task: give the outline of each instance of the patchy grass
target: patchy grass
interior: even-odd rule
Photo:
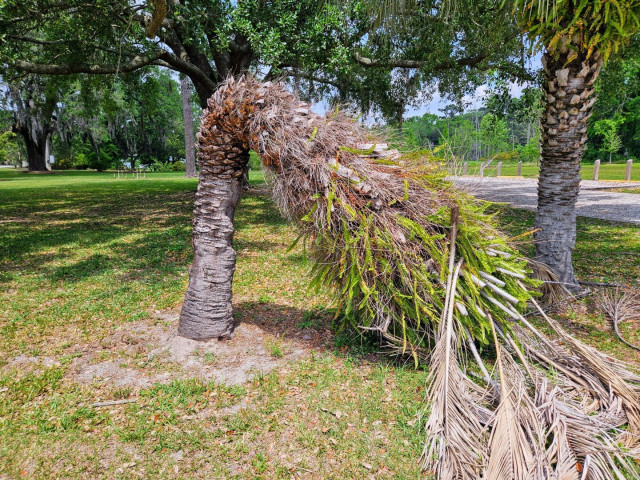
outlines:
[[[371,354],[377,348],[373,339],[344,331],[335,335],[332,349],[320,350],[309,357],[255,378],[242,386],[224,386],[192,377],[146,388],[114,385],[74,383],[69,373],[75,357],[84,353],[77,346],[110,338],[118,328],[150,318],[160,312],[179,307],[185,290],[191,255],[191,219],[196,180],[182,178],[181,173],[149,174],[143,179],[116,179],[109,173],[80,172],[35,176],[0,170],[0,384],[0,478],[288,478],[419,478],[418,458],[421,452],[420,414],[424,394],[425,372],[396,366]],[[240,320],[264,324],[286,324],[315,336],[323,336],[331,314],[325,310],[329,296],[307,291],[307,262],[302,244],[287,252],[296,236],[275,209],[265,192],[260,174],[251,173],[255,188],[244,197],[236,216],[238,261],[234,289]],[[580,218],[575,268],[582,279],[634,283],[640,275],[640,240],[635,227]],[[581,338],[629,361],[633,354],[613,338],[605,319],[587,302],[564,314],[563,319]],[[498,217],[508,231],[517,234],[531,228],[533,213],[507,209]],[[143,352],[130,359],[119,352],[105,352],[105,358],[128,365],[150,363]],[[277,357],[294,347],[289,336],[267,345],[266,355]],[[95,408],[94,401],[127,400],[131,403]],[[214,368],[222,359],[204,352],[202,362]],[[631,341],[640,341],[636,335],[625,325],[625,333]],[[154,362],[146,368],[163,369],[162,362]]]
[[[618,189],[612,189],[612,191],[623,193],[640,194],[640,188],[622,188]]]
[[[280,338],[276,338],[274,339],[270,339],[266,341],[266,346],[271,356],[278,358],[282,358],[285,354],[286,346]]]

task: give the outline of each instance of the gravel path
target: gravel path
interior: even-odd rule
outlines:
[[[587,181],[582,181],[576,209],[579,216],[640,224],[640,194],[633,194],[612,192],[610,188],[640,187],[640,182]],[[537,179],[510,177],[458,177],[454,179],[455,183],[479,198],[492,201],[509,203],[517,207],[536,210],[537,201]]]

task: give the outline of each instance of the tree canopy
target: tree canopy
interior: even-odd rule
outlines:
[[[406,106],[423,102],[437,89],[458,98],[496,73],[512,78],[531,78],[523,64],[523,46],[512,16],[483,2],[466,1],[459,11],[449,13],[443,22],[441,1],[421,2],[416,12],[396,12],[405,27],[397,29],[391,22],[379,21],[379,16],[366,1],[356,0],[342,3],[319,0],[251,0],[239,2],[193,0],[143,3],[124,0],[103,0],[96,3],[82,0],[29,1],[5,0],[0,7],[0,60],[5,69],[40,74],[64,75],[77,73],[106,74],[127,73],[153,65],[166,67],[190,76],[203,106],[218,84],[229,75],[250,71],[265,80],[281,77],[289,78],[304,97],[354,103],[364,112],[378,113],[386,118],[399,118]],[[154,4],[167,5],[161,23],[154,15]],[[398,73],[396,67],[416,67],[411,74]]]
[[[44,76],[32,74],[3,80],[8,93],[1,105],[3,114],[2,129],[20,134],[20,142],[28,149],[39,148],[45,156],[46,142],[51,145],[50,153],[56,156],[55,168],[85,167],[103,169],[130,164],[133,168],[137,164],[153,165],[160,162],[184,158],[184,135],[179,86],[167,71],[154,68],[106,78],[74,75],[68,76]],[[43,166],[31,169],[42,170]]]

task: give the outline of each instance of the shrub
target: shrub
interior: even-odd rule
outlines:
[[[72,158],[68,157],[63,157],[61,158],[56,158],[54,165],[53,163],[53,168],[57,170],[66,170],[74,168],[74,161]]]
[[[155,172],[168,172],[172,171],[172,164],[169,162],[162,162],[154,159],[154,161],[150,166],[151,170]]]
[[[512,151],[508,151],[497,153],[494,157],[494,162],[513,163],[519,161],[519,156],[517,151],[513,150]]]

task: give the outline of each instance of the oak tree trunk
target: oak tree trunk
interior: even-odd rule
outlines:
[[[576,217],[575,208],[580,186],[580,164],[587,136],[587,121],[590,116],[595,99],[593,86],[602,65],[598,52],[588,59],[583,53],[569,63],[569,50],[555,57],[545,52],[543,59],[546,81],[544,87],[546,98],[544,116],[542,120],[541,161],[538,185],[538,204],[535,226],[539,230],[535,234],[537,260],[549,266],[569,289],[578,290],[572,264],[572,253],[576,238]]]
[[[48,134],[43,131],[38,131],[35,140],[30,131],[23,134],[27,153],[28,171],[46,171],[50,170],[47,157],[47,140]]]
[[[191,99],[191,94],[189,80],[188,76],[183,76],[181,80],[181,88],[183,112],[185,141],[185,156],[186,170],[185,177],[190,178],[197,177],[195,161],[195,150],[193,128],[193,113]]]
[[[194,260],[190,270],[190,280],[180,317],[178,334],[191,339],[204,340],[215,338],[222,339],[231,337],[234,325],[232,311],[232,281],[235,269],[236,256],[232,243],[234,231],[233,219],[236,207],[242,193],[243,182],[242,178],[249,156],[246,145],[219,129],[205,112],[199,135],[198,159],[200,170],[200,177],[195,203],[193,236]]]

